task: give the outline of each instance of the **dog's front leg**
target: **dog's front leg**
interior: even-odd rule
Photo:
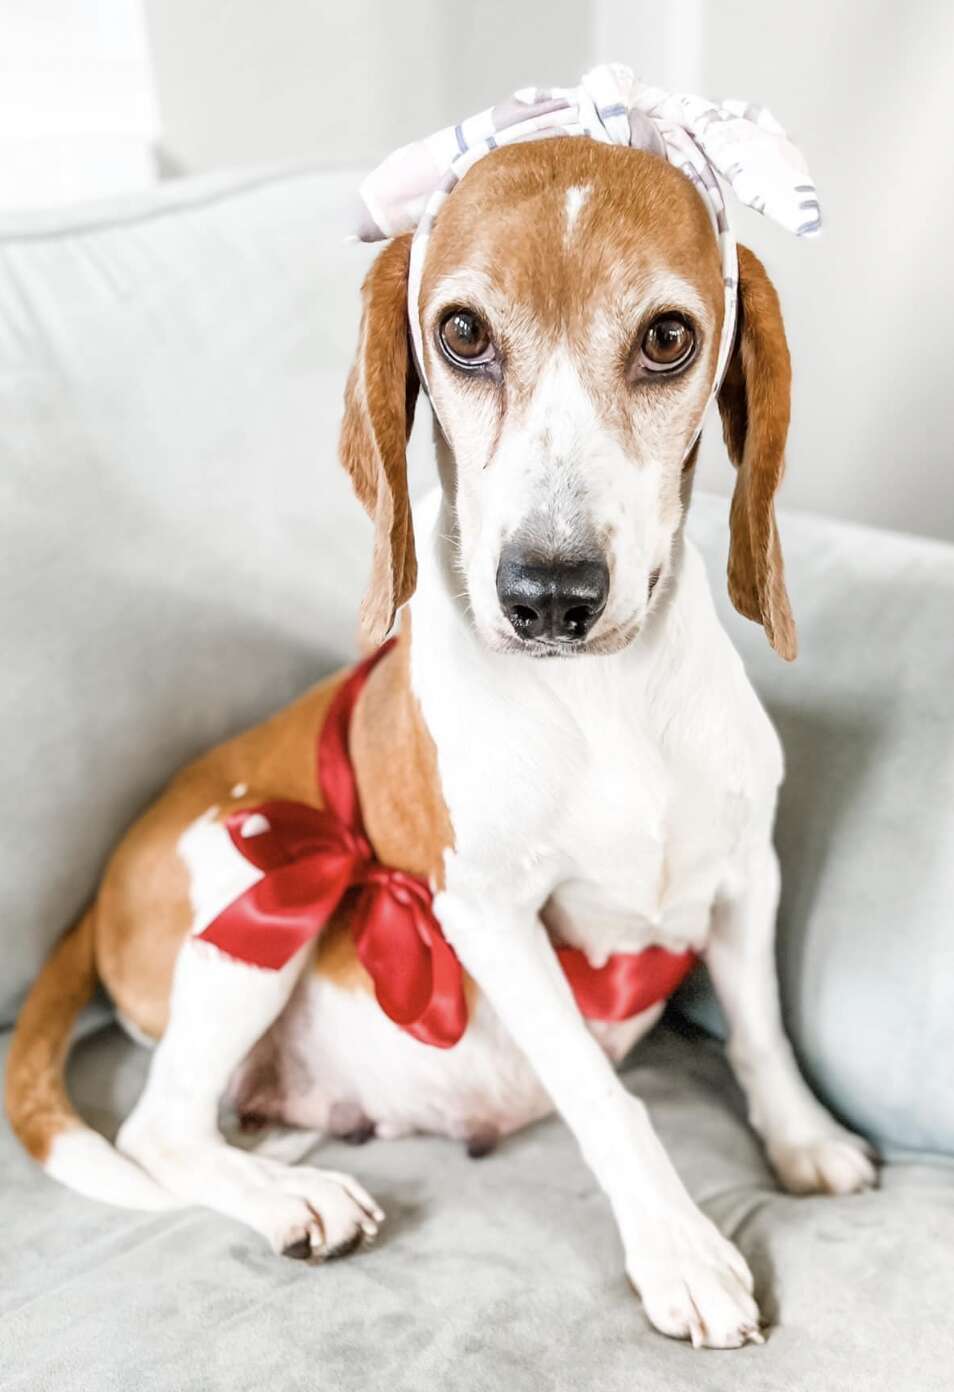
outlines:
[[[871,1186],[877,1178],[867,1143],[841,1126],[815,1098],[802,1077],[782,1023],[775,953],[775,923],[779,892],[779,871],[774,849],[767,841],[755,854],[738,891],[717,901],[705,959],[729,1027],[728,1055],[747,1100],[750,1122],[765,1142],[767,1153],[783,1185],[795,1193],[827,1192],[844,1195]]]
[[[136,1161],[165,1188],[186,1202],[201,1204],[242,1221],[263,1235],[276,1251],[299,1258],[336,1256],[374,1237],[383,1214],[355,1180],[335,1172],[292,1166],[229,1146],[218,1129],[218,1105],[234,1070],[281,1011],[310,955],[304,947],[280,971],[267,970],[235,961],[210,944],[190,938],[184,944],[177,960],[168,1025],[154,1053],[146,1086],[138,1104],[117,1137],[117,1147]]]
[[[622,1238],[627,1273],[639,1291],[651,1322],[666,1335],[691,1338],[696,1346],[733,1347],[760,1340],[758,1311],[752,1296],[752,1279],[744,1259],[693,1203],[653,1129],[645,1105],[624,1088],[613,1067],[585,1025],[542,924],[532,909],[521,914],[476,898],[444,893],[435,900],[435,909],[465,968],[480,986],[578,1140],[584,1156],[611,1201]]]

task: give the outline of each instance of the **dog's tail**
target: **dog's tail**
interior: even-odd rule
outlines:
[[[75,1019],[94,993],[97,983],[94,949],[94,908],[89,908],[59,942],[42,969],[21,1010],[10,1047],[6,1073],[5,1102],[12,1129],[26,1149],[48,1174],[86,1196],[125,1207],[154,1210],[176,1206],[176,1201],[133,1162],[120,1154],[107,1140],[82,1122],[72,1105],[65,1086],[64,1071]]]

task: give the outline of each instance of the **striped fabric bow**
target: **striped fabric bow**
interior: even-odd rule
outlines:
[[[420,877],[382,865],[376,858],[363,826],[357,787],[348,751],[348,734],[353,708],[370,672],[397,640],[392,639],[354,669],[331,702],[318,742],[318,781],[324,804],[321,809],[290,801],[269,801],[231,813],[224,822],[234,846],[262,875],[196,936],[234,958],[265,969],[278,970],[306,943],[317,938],[349,892],[356,896],[351,907],[351,929],[358,956],[373,982],[377,1001],[387,1016],[421,1043],[450,1048],[463,1036],[468,1018],[461,965],[433,913],[431,888]],[[670,996],[696,962],[693,952],[673,953],[655,945],[639,953],[613,955],[603,967],[592,967],[581,950],[563,945],[556,952],[583,1014],[592,1019],[621,1021]]]
[[[821,219],[817,193],[803,157],[768,110],[742,101],[712,102],[697,96],[675,93],[640,82],[628,67],[611,63],[589,71],[576,88],[524,88],[500,104],[392,153],[366,178],[359,191],[360,209],[354,232],[360,240],[377,241],[413,230],[408,299],[411,334],[422,384],[426,385],[419,305],[422,272],[428,237],[444,201],[475,162],[501,145],[556,136],[585,136],[601,142],[644,149],[669,160],[694,183],[706,203],[720,248],[725,292],[725,310],[712,398],[722,383],[735,335],[738,268],[736,247],[720,180],[725,180],[742,201],[801,237],[819,232]]]

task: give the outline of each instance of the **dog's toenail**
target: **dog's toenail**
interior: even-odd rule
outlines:
[[[356,1146],[365,1144],[375,1136],[375,1124],[369,1120],[344,1134],[341,1138],[345,1143]]]
[[[282,1256],[297,1260],[306,1260],[310,1259],[312,1252],[310,1239],[306,1236],[295,1241],[284,1248],[282,1252]]]
[[[360,1230],[353,1235],[353,1236],[337,1246],[331,1249],[325,1251],[324,1256],[325,1260],[331,1260],[341,1258],[351,1254],[361,1245],[364,1236]]]
[[[500,1135],[494,1130],[489,1128],[470,1137],[467,1143],[467,1153],[470,1158],[477,1159],[486,1157],[496,1149]]]

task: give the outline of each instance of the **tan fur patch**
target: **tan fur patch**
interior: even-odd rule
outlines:
[[[93,955],[93,914],[91,909],[62,938],[47,961],[20,1013],[7,1061],[5,1088],[6,1109],[14,1132],[32,1157],[44,1163],[56,1134],[77,1122],[63,1084],[62,1073],[74,1019],[92,996],[96,982]]]
[[[410,684],[410,622],[408,618],[396,646],[374,669],[358,702],[351,727],[351,749],[366,827],[380,861],[443,885],[443,855],[453,843],[453,832],[440,789],[435,750]]]
[[[416,561],[407,486],[406,445],[412,427],[418,382],[409,352],[407,314],[407,278],[410,236],[394,239],[377,258],[364,282],[362,317],[357,355],[348,379],[339,449],[341,461],[351,477],[357,495],[375,524],[371,578],[362,609],[363,624],[373,644],[382,641],[392,624],[396,610],[410,598],[416,582]]]
[[[442,886],[444,851],[453,844],[453,832],[440,789],[435,750],[410,685],[410,619],[406,615],[400,637],[394,648],[372,671],[355,707],[350,734],[350,748],[366,830],[381,864],[405,870]],[[329,925],[316,958],[316,971],[344,988],[373,990],[373,984],[358,960],[346,922]]]
[[[329,705],[345,674],[339,673],[323,682],[269,721],[222,745],[178,776],[164,795],[127,834],[107,868],[97,905],[96,957],[99,974],[119,1010],[142,1031],[158,1039],[165,1028],[174,960],[192,922],[187,872],[175,849],[184,829],[213,804],[220,822],[235,810],[272,798],[322,805],[316,782],[316,742]],[[452,843],[452,833],[439,788],[434,750],[409,685],[409,642],[406,633],[370,674],[351,721],[351,754],[369,836],[382,863],[440,880],[444,848]],[[324,931],[316,957],[316,970],[347,987],[373,989],[355,953],[346,909]],[[236,785],[245,788],[240,798],[230,794]]]
[[[778,297],[759,259],[743,245],[739,247],[740,319],[736,345],[719,397],[726,448],[738,472],[731,508],[731,539],[728,571],[729,595],[740,614],[762,624],[773,648],[789,661],[797,654],[796,631],[784,579],[784,570],[773,501],[782,478],[790,411],[791,365]]]
[[[31,992],[17,1025],[7,1076],[7,1105],[18,1135],[34,1157],[44,1159],[55,1134],[77,1122],[60,1076],[74,1016],[93,992],[97,972],[122,1014],[145,1034],[160,1038],[167,1021],[172,972],[179,948],[192,923],[188,876],[176,848],[183,831],[213,804],[221,821],[232,811],[272,797],[320,805],[316,779],[316,741],[330,703],[344,675],[339,672],[266,723],[222,745],[182,772],[121,842],[107,868],[95,906],[59,944]],[[351,750],[369,834],[382,862],[439,880],[443,850],[453,838],[438,786],[434,750],[408,684],[408,642],[405,635],[371,674],[353,717]],[[328,925],[316,956],[316,970],[348,988],[371,990],[373,985],[356,957],[346,908]]]
[[[374,989],[373,981],[358,958],[351,932],[350,916],[346,911],[335,915],[321,935],[314,961],[314,972],[344,990],[362,990],[373,995]]]
[[[432,235],[422,281],[422,302],[429,307],[440,304],[442,286],[463,266],[504,311],[507,412],[519,414],[536,387],[540,338],[551,348],[560,340],[578,345],[580,374],[601,414],[627,444],[632,417],[615,383],[595,369],[585,348],[593,320],[600,320],[623,341],[629,344],[637,331],[629,310],[651,278],[663,272],[694,287],[711,310],[717,343],[723,314],[722,274],[718,249],[703,201],[686,177],[665,162],[642,151],[609,146],[587,140],[561,139],[506,146],[476,163],[443,208]],[[590,191],[579,211],[572,239],[564,238],[566,189],[586,185]],[[429,377],[432,370],[433,348],[425,329],[424,342]]]
[[[499,434],[503,412],[516,419],[532,400],[541,368],[560,344],[568,344],[590,401],[631,458],[637,458],[648,415],[636,415],[621,384],[620,358],[613,371],[601,346],[617,343],[617,354],[641,338],[647,287],[690,287],[705,307],[710,326],[708,381],[711,385],[723,315],[721,262],[707,211],[694,186],[673,166],[647,153],[571,138],[506,146],[476,163],[444,206],[431,237],[422,283],[424,353],[441,417],[450,416],[440,392],[446,378],[434,346],[434,327],[447,307],[475,288],[492,313],[494,334],[506,365],[501,392],[477,377],[465,389],[482,395],[497,414],[485,435]],[[785,584],[773,500],[781,480],[790,409],[790,363],[778,298],[760,262],[746,247],[739,247],[739,322],[736,345],[719,398],[728,452],[738,471],[732,506],[728,587],[737,610],[762,624],[773,647],[786,659],[796,656],[795,628]],[[578,210],[571,239],[564,236],[567,188],[585,187],[590,191]],[[670,399],[691,386],[689,374],[666,387]],[[661,303],[649,306],[649,316],[670,307]]]
[[[107,867],[97,904],[96,957],[100,977],[122,1014],[146,1034],[159,1038],[165,1028],[173,968],[178,951],[193,922],[187,872],[176,848],[184,829],[213,805],[221,822],[230,812],[272,798],[320,805],[316,782],[315,752],[317,733],[343,674],[337,674],[318,685],[267,722],[223,744],[179,774],[161,798],[128,832]],[[246,788],[240,797],[231,796],[235,786]]]

